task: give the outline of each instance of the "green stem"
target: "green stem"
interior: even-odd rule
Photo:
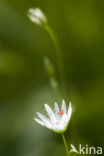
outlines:
[[[64,134],[62,132],[61,136],[62,134],[62,137],[66,151],[67,156],[69,156],[69,153],[68,148]]]
[[[59,67],[60,74],[62,81],[65,92],[67,98],[68,100],[68,91],[67,86],[66,79],[64,71],[64,66],[62,56],[62,52],[58,41],[56,36],[51,27],[47,24],[44,26],[45,29],[48,33],[55,47],[56,51],[57,62]]]

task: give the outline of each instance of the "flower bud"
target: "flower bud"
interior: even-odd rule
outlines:
[[[53,76],[54,76],[55,72],[53,65],[48,57],[44,57],[44,61],[43,59],[44,63],[44,65],[47,73],[48,73],[50,77]]]
[[[38,8],[32,9],[31,7],[28,11],[28,16],[31,21],[36,24],[41,25],[39,26],[46,24],[47,23],[47,19],[43,12]]]
[[[50,80],[51,87],[54,89],[57,89],[58,88],[58,84],[57,80],[53,77],[51,77]]]

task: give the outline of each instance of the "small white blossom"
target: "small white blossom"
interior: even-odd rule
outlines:
[[[55,101],[54,106],[54,111],[47,105],[49,104],[45,104],[45,109],[47,113],[47,116],[42,115],[41,113],[37,112],[37,117],[38,115],[39,119],[38,118],[34,118],[35,121],[41,125],[52,130],[57,133],[61,133],[65,132],[68,126],[68,124],[70,120],[72,113],[71,101],[69,104],[68,113],[66,110],[66,105],[64,100],[62,100],[62,103],[61,110],[59,110],[59,107],[57,103]]]
[[[28,16],[31,21],[39,25],[43,25],[43,24],[47,23],[47,19],[43,12],[38,8],[32,9],[34,8],[30,8],[28,11]]]

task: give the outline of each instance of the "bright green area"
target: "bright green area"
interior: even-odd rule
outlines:
[[[36,115],[36,110],[44,114],[44,103],[48,103],[52,107],[55,100],[61,105],[61,99],[54,90],[50,87],[49,79],[45,71],[43,63],[43,57],[48,56],[55,67],[57,80],[60,82],[60,88],[63,95],[60,76],[57,64],[55,49],[47,33],[40,27],[30,22],[26,15],[29,7],[40,7],[46,15],[50,24],[57,36],[61,45],[64,65],[64,70],[67,79],[70,99],[73,104],[73,115],[68,129],[65,135],[69,148],[71,143],[78,147],[78,144],[93,146],[104,146],[104,0],[85,0],[87,1],[79,0],[56,0],[0,0],[0,156],[56,156],[58,155],[62,156],[66,155],[61,136],[59,134],[55,134],[47,129],[38,125],[33,119]]]

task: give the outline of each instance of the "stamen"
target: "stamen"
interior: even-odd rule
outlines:
[[[47,119],[49,117],[47,113],[46,115]]]
[[[60,114],[63,115],[64,114],[64,110],[62,108]]]
[[[54,109],[53,112],[56,112],[56,109]]]
[[[57,112],[58,115],[60,115],[60,112]]]

